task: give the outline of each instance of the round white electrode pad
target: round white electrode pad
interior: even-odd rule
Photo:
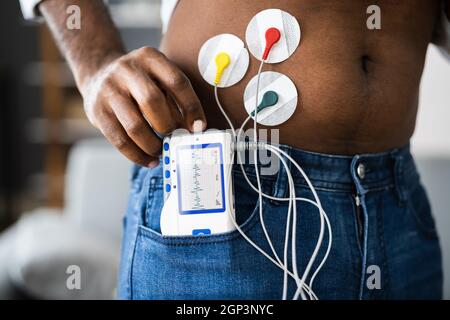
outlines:
[[[294,113],[297,106],[298,96],[297,90],[293,82],[286,76],[277,72],[268,71],[261,73],[260,78],[258,100],[259,107],[264,107],[258,111],[257,118],[257,123],[268,126],[276,126],[288,120],[292,115]],[[244,105],[247,112],[254,119],[254,112],[256,105],[256,96],[257,76],[256,76],[250,80],[244,92]],[[272,101],[271,106],[265,106],[263,105],[265,101]],[[275,95],[276,99],[267,99],[268,96],[271,97],[268,92]],[[277,103],[273,104],[274,100]]]
[[[265,63],[278,63],[287,59],[292,55],[299,45],[301,36],[300,26],[296,18],[288,13],[278,9],[268,9],[260,12],[252,18],[246,29],[246,38],[247,46],[250,51],[257,59],[261,61],[266,45],[265,33],[270,28],[277,28],[280,32],[281,36],[279,41],[273,46]]]
[[[237,37],[231,34],[220,34],[210,39],[204,43],[200,50],[198,58],[198,65],[200,73],[206,82],[214,86],[214,82],[217,73],[216,56],[220,53],[224,53],[228,54],[230,58],[230,62],[223,72],[220,83],[218,85],[219,88],[229,87],[240,81],[246,74],[249,64],[249,54],[243,41]]]

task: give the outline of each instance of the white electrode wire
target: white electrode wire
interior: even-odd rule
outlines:
[[[300,292],[303,300],[306,300],[306,296],[304,296],[302,288],[304,283],[305,283],[305,279],[299,279],[299,276],[297,268],[297,264],[296,255],[294,252],[296,252],[296,231],[295,233],[296,226],[297,210],[295,200],[294,201],[292,231],[291,242],[292,260],[293,272],[296,277],[297,288]],[[288,176],[290,195],[290,199],[289,204],[291,204],[293,199],[296,199],[295,188],[294,181],[292,175],[286,162],[283,158],[280,153],[273,149],[272,151],[280,160],[282,162]],[[289,243],[289,231],[290,215],[288,215],[287,220],[287,227],[285,240],[284,255],[284,262],[286,266],[288,264],[287,260]],[[288,276],[284,275],[284,281],[287,281],[287,277]],[[284,295],[288,293],[287,292],[283,292]]]
[[[263,204],[262,193],[262,188],[259,173],[257,161],[257,151],[255,148],[254,153],[254,158],[256,175],[259,193],[258,202],[259,200],[259,214],[263,231],[270,248],[276,259],[280,265],[283,265],[274,247],[264,222],[263,211],[262,202]],[[215,84],[215,98],[220,110],[223,114],[232,130],[233,134],[234,141],[236,141],[236,135],[234,127],[232,123],[221,104],[218,95],[218,88]],[[256,105],[255,110],[257,110],[258,102],[259,85],[261,72],[264,65],[264,61],[262,61],[259,67],[257,77],[256,97],[255,102]],[[255,111],[254,136],[254,141],[257,141],[257,112]]]
[[[258,165],[258,153],[260,151],[256,148],[254,148],[253,153],[253,158],[256,178],[258,190],[258,200],[260,204],[259,211],[260,220],[262,229],[266,239],[273,253],[277,260],[281,265],[281,260],[280,260],[274,247],[264,221],[262,204],[263,202],[262,189]],[[256,86],[254,115],[253,136],[253,140],[256,144],[258,142],[257,127],[258,108],[259,104],[258,100],[259,98],[259,89],[262,70],[266,60],[262,60],[258,69]],[[286,299],[285,292],[287,296],[287,282],[283,281],[283,299]],[[298,278],[298,273],[295,267],[294,271],[294,275]],[[294,204],[294,210],[296,216],[296,205]],[[301,292],[304,291],[300,288]],[[286,264],[286,270],[288,267]]]
[[[277,151],[272,149],[271,151],[279,158],[286,170],[290,184],[290,190],[294,190],[294,195],[288,198],[281,198],[275,197],[262,193],[264,197],[269,199],[276,200],[289,201],[289,205],[290,207],[293,200],[308,202],[314,205],[319,209],[318,205],[313,201],[309,199],[305,198],[297,198],[295,195],[295,188],[293,179],[290,173],[288,165],[284,159]],[[245,178],[250,186],[258,193],[258,190],[252,183],[249,179],[242,164],[242,160],[238,151],[238,160]],[[289,233],[289,226],[288,222],[290,221],[290,209],[289,207],[288,212],[286,231],[285,248],[285,259],[287,256],[286,250]],[[296,282],[298,287],[304,288],[304,280],[302,285],[297,273],[297,275],[293,278]],[[311,294],[307,292],[311,300],[319,300],[315,294]],[[238,132],[238,139],[240,139],[240,135],[245,124],[241,127]],[[327,226],[330,226],[329,222],[326,216]],[[285,261],[284,265],[287,265],[286,259]],[[294,262],[296,258],[294,255]],[[306,299],[304,296],[301,298]]]
[[[287,217],[286,226],[285,242],[284,253],[284,264],[286,265],[286,269],[288,269],[287,264],[287,253],[289,240],[291,212],[291,203],[296,200],[295,191],[295,187],[293,181],[288,165],[278,152],[273,150],[274,154],[277,155],[280,160],[285,168],[288,176],[290,188],[290,193],[288,213]],[[240,156],[240,152],[238,152],[238,159],[240,166],[245,178],[251,187],[259,194],[261,194],[261,197],[265,195],[260,188],[257,189],[249,180],[243,166],[242,160]],[[295,279],[297,286],[301,291],[299,292],[303,293],[302,287],[305,282],[300,280],[296,264],[296,256],[297,255],[293,254],[294,259],[293,266],[295,263],[294,271]],[[287,277],[284,273],[283,282],[283,300],[287,299]],[[244,127],[251,117],[249,116],[244,122],[238,131],[237,141],[240,141],[240,136]],[[294,221],[296,221],[296,205],[294,202]],[[263,219],[261,219],[261,224],[264,231],[266,229],[265,224]],[[302,293],[302,297],[305,301],[307,299]],[[270,238],[269,236],[268,241],[271,242]],[[296,231],[293,231],[294,236]],[[295,250],[295,243],[294,248]]]
[[[262,194],[262,188],[259,174],[258,161],[258,151],[256,147],[253,151],[255,172],[258,188],[258,197],[260,205],[259,209],[261,225],[262,229],[272,251],[278,262],[281,264],[281,262],[274,247],[264,221],[262,206],[263,197]],[[254,124],[253,140],[256,144],[258,142],[257,129],[258,105],[259,93],[259,89],[261,74],[265,61],[262,60],[258,70],[257,77],[255,100]],[[293,238],[292,243],[294,244],[292,252],[293,252],[293,272],[297,281],[298,277],[299,277],[296,262],[296,251],[295,238]],[[283,287],[283,300],[287,298],[287,276],[284,274]],[[290,194],[291,198],[295,199],[295,191],[293,185],[293,180],[291,176],[292,186],[290,184]],[[297,292],[301,292],[302,298],[306,300],[306,298],[303,293],[302,286],[304,282],[304,278],[300,282],[300,287],[297,288]],[[296,206],[294,203],[293,224],[293,229],[296,225]],[[289,228],[290,219],[287,222],[287,229],[286,238],[288,242]],[[293,230],[292,235],[295,236],[295,230]],[[287,262],[287,256],[283,261]],[[286,264],[286,270],[289,268]],[[280,155],[279,159],[283,159]],[[288,167],[286,172],[289,172]],[[294,195],[291,193],[294,192]]]
[[[229,126],[232,131],[233,141],[234,143],[236,140],[236,135],[234,126],[231,120],[228,116],[223,107],[218,96],[218,87],[216,84],[214,87],[214,93],[216,102],[221,112],[225,118]]]
[[[307,198],[294,198],[296,200],[309,202],[314,205],[319,209],[321,216],[325,216],[329,233],[329,244],[324,258],[321,262],[311,278],[309,287],[304,284],[303,286],[311,297],[318,299],[310,287],[318,273],[326,261],[331,248],[331,243],[332,239],[331,234],[331,228],[328,217],[327,217],[325,212],[322,208],[319,200],[319,205]],[[254,243],[245,235],[237,224],[233,217],[232,221],[236,228],[247,241],[276,265],[288,273],[294,279],[298,278],[288,270],[287,266],[283,266],[274,249],[269,236],[269,244],[279,263],[277,263],[265,252]],[[232,131],[234,141],[238,141],[243,128],[247,122],[252,118],[248,117],[241,127],[238,133],[238,137],[236,140],[236,135],[234,127],[231,121],[222,106],[218,97],[218,93],[217,86],[215,86],[215,97],[219,108],[226,119]],[[240,162],[240,166],[245,178],[251,187],[256,191],[257,191],[260,197],[259,203],[261,212],[262,196],[273,200],[292,201],[292,198],[279,198],[264,194],[260,188],[256,189],[248,178],[241,160]],[[255,120],[254,133],[256,133],[256,125],[257,111],[255,114]],[[258,74],[260,75],[264,62],[262,62],[259,69]],[[257,167],[257,163],[255,160],[255,165],[257,173],[257,177],[259,177]],[[258,78],[257,91],[259,91],[259,80]],[[266,239],[268,236],[267,231],[265,231]],[[238,157],[240,161],[240,154],[238,151]],[[296,162],[291,157],[290,161]],[[301,169],[297,163],[296,167]],[[304,174],[302,169],[300,172]],[[232,163],[234,160],[234,153],[233,158]],[[265,229],[265,225],[263,229]]]
[[[262,191],[258,165],[258,149],[254,147],[253,153],[255,172],[258,189],[258,197],[260,205],[260,220],[262,229],[272,251],[279,262],[281,263],[268,233],[264,220],[262,207],[261,205],[263,200]],[[258,111],[259,101],[258,103],[259,95],[259,89],[262,69],[266,60],[262,60],[258,69],[256,86],[254,115],[253,138],[254,143],[258,143],[257,126]],[[297,207],[294,200],[292,230],[292,258],[293,272],[297,280],[299,276],[297,268],[296,257],[296,230],[295,232],[297,217]],[[283,300],[287,299],[287,278],[284,274],[283,289]],[[305,279],[301,279],[300,285],[297,289],[301,294],[303,299],[307,300],[303,293],[302,286]],[[290,197],[295,199],[295,187],[290,185]],[[289,233],[286,234],[286,239],[288,239]],[[288,167],[286,171],[290,176]],[[287,262],[287,256],[283,261]],[[282,158],[279,154],[279,158],[282,159]],[[287,264],[285,269],[288,269]]]
[[[256,249],[273,263],[280,268],[287,274],[293,278],[299,284],[299,279],[292,273],[288,269],[287,265],[283,264],[276,253],[277,252],[273,249],[277,262],[273,258],[257,245],[245,234],[237,223],[234,216],[230,215],[231,220],[235,227],[248,243],[252,245]],[[219,108],[226,119],[230,128],[231,128],[234,141],[236,141],[236,135],[234,127],[232,123],[220,102],[218,95],[218,89],[217,84],[214,89],[215,97],[216,102]],[[310,297],[315,297],[317,300],[317,297],[313,291],[305,284],[303,284],[305,290]],[[262,210],[262,199],[259,204],[260,210]],[[233,154],[231,162],[232,164],[234,160],[234,152]],[[230,165],[229,178],[231,177],[231,167]],[[272,248],[270,237],[269,237],[268,241]],[[249,181],[247,176],[245,175],[247,181]],[[283,292],[288,290],[283,288]],[[254,188],[253,184],[249,184]],[[240,159],[239,154],[238,152],[238,156]],[[288,209],[288,214],[290,211]],[[242,163],[241,165],[243,170]],[[227,180],[230,181],[230,179]]]
[[[325,219],[327,226],[329,239],[328,240],[328,244],[326,252],[321,262],[313,274],[310,280],[309,287],[312,288],[312,284],[315,278],[325,263],[327,259],[332,246],[332,231],[328,216],[320,204],[317,203],[310,199],[301,197],[294,199],[296,200],[311,203],[319,209],[319,214]],[[258,190],[249,179],[244,169],[240,153],[238,151],[238,161],[242,172],[247,182],[254,190],[254,191],[259,192]],[[284,198],[276,197],[263,193],[263,196],[267,198],[272,200],[283,201],[291,201],[291,198]],[[237,141],[240,141],[241,137],[242,131],[246,124],[251,118],[250,115],[244,122],[239,130],[237,134]],[[289,158],[298,169],[299,165],[290,157]],[[303,171],[304,178],[305,176],[307,180],[306,174],[304,174],[303,170],[299,170],[302,175]]]
[[[281,260],[279,259],[275,249],[273,245],[264,222],[262,203],[263,199],[262,194],[262,188],[261,183],[258,166],[258,151],[256,147],[253,151],[253,158],[255,170],[255,174],[257,183],[258,191],[258,200],[260,205],[259,208],[259,214],[262,228],[265,236],[273,253],[279,262],[281,263]],[[256,91],[255,102],[255,110],[254,123],[253,130],[254,128],[253,136],[253,140],[256,144],[258,142],[257,129],[258,101],[260,78],[261,74],[265,61],[263,60],[260,64],[257,75]]]
[[[320,206],[314,201],[310,199],[301,197],[296,197],[295,200],[309,203],[315,206],[319,211],[325,220],[328,232],[328,243],[326,252],[322,260],[319,265],[316,269],[312,276],[308,285],[309,288],[312,288],[314,280],[318,274],[325,263],[328,257],[331,250],[332,244],[332,231],[331,224],[328,217],[326,213],[321,206]],[[282,198],[276,197],[263,193],[264,197],[271,200],[284,201],[292,201],[292,198]],[[248,178],[245,171],[242,166],[244,176],[248,183],[254,190],[254,191],[258,192],[257,188],[256,188]],[[311,299],[318,299],[317,296],[309,294]],[[304,287],[303,285],[299,287]],[[240,155],[237,156],[240,157]]]
[[[288,283],[288,276],[286,271],[288,270],[288,255],[289,243],[290,227],[291,213],[293,209],[295,216],[296,214],[296,205],[292,206],[292,203],[295,202],[295,191],[294,182],[291,176],[288,175],[290,197],[287,217],[286,220],[286,225],[284,247],[284,264],[286,267],[283,277],[283,292],[282,299],[285,300],[287,299]],[[288,166],[285,160],[282,158],[280,154],[275,151],[274,154],[278,156],[283,165],[287,171],[289,170]],[[298,272],[293,272],[295,276],[295,281],[298,286],[302,282],[298,278]]]
[[[297,266],[297,257],[296,253],[297,249],[296,243],[297,239],[296,233],[297,223],[297,205],[294,199],[294,209],[292,225],[291,246],[291,253],[292,257],[291,260],[293,272],[298,280],[299,276]],[[290,196],[291,198],[296,199],[295,188],[292,175],[289,167],[285,164],[285,169],[288,176],[291,191]],[[302,287],[306,280],[306,276],[302,276],[299,283],[297,285],[297,290],[293,300],[297,300],[298,297],[297,292],[300,292],[303,300],[306,300],[306,297],[303,292]],[[267,144],[266,148],[275,154],[284,162],[283,158],[277,149]]]
[[[287,300],[288,288],[288,272],[287,274],[288,266],[288,256],[289,242],[290,228],[291,216],[293,209],[296,215],[296,210],[295,199],[295,192],[294,183],[292,177],[288,177],[289,181],[289,190],[290,194],[289,203],[286,221],[285,238],[284,242],[283,263],[285,267],[283,277],[283,287],[282,300]],[[277,155],[282,163],[286,170],[288,170],[288,166],[285,160],[277,152],[276,156]],[[299,285],[300,281],[298,278],[298,273],[294,273],[294,279],[297,285]],[[294,192],[294,194],[291,193]]]
[[[306,280],[311,268],[315,261],[319,251],[322,245],[325,225],[324,217],[321,213],[320,217],[321,223],[319,237],[312,255],[303,274],[301,278],[302,281]],[[292,159],[289,155],[279,148],[271,145],[267,145],[268,150],[277,150],[291,161],[295,165],[306,181],[313,194],[316,201],[319,206],[323,211],[320,200],[312,184],[300,166],[299,166],[294,159]],[[297,289],[294,299],[297,299],[299,294],[303,294],[302,293],[301,289]]]
[[[259,173],[258,162],[258,150],[256,147],[253,151],[253,158],[256,178],[258,190],[258,200],[260,204],[259,213],[261,224],[262,229],[268,243],[273,253],[279,262],[281,262],[274,247],[264,222],[262,203],[263,199],[261,182]],[[253,133],[253,140],[256,144],[258,141],[257,130],[257,126],[258,104],[260,79],[263,66],[266,61],[262,60],[259,67],[257,75],[256,91],[255,102],[255,107]]]
[[[325,224],[324,217],[321,213],[320,217],[320,221],[321,225],[319,234],[319,238],[317,242],[316,246],[304,272],[301,279],[306,279],[313,265],[321,247],[323,241]],[[289,156],[286,152],[277,147],[268,145],[269,149],[273,148],[279,152],[295,165],[307,183],[313,194],[315,200],[322,211],[323,211],[321,203],[316,191],[306,174],[296,161]],[[298,289],[295,295],[294,299],[303,292]]]
[[[286,300],[287,299],[288,289],[288,276],[287,272],[288,268],[288,247],[289,243],[290,225],[291,214],[293,206],[292,207],[293,201],[291,196],[289,203],[287,218],[286,223],[285,237],[284,246],[283,260],[285,268],[283,275],[283,285],[282,300]],[[296,280],[295,278],[296,282],[297,284],[297,278]]]
[[[230,213],[230,219],[238,232],[239,232],[244,239],[258,251],[274,264],[284,271],[285,272],[291,277],[295,280],[296,283],[300,283],[300,280],[296,277],[297,276],[287,269],[287,265],[278,262],[274,259],[266,252],[262,249],[249,238],[243,231],[237,223],[234,216]],[[303,283],[302,288],[303,286],[302,290],[305,290],[312,299],[317,300],[318,300],[317,296],[309,287],[306,283]],[[234,154],[233,157],[231,158],[234,158]]]
[[[327,215],[323,209],[320,209],[315,202],[309,199],[301,199],[303,200],[298,199],[298,200],[308,202],[315,205],[319,210],[322,210],[322,213],[325,219],[326,225],[327,223],[328,237],[329,237],[328,242],[327,250],[326,250],[325,254],[320,263],[311,277],[308,285],[311,289],[312,287],[315,279],[317,275],[327,260],[328,257],[331,250],[332,244],[332,232],[331,225],[329,219]]]

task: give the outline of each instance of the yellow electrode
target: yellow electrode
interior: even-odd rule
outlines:
[[[217,86],[219,84],[224,71],[229,65],[231,60],[229,55],[224,52],[220,52],[222,53],[217,54],[215,59],[217,71],[216,72],[216,76],[214,82]]]

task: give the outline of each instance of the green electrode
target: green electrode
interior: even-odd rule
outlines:
[[[264,93],[261,103],[259,105],[256,110],[258,113],[268,107],[274,106],[274,105],[278,103],[278,95],[276,92],[272,91],[268,91]],[[255,116],[255,112],[254,110],[251,114],[252,118],[253,117]]]

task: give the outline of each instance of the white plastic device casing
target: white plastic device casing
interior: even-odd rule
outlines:
[[[231,133],[212,129],[202,133],[191,133],[173,134],[170,139],[165,139],[163,150],[165,202],[161,214],[160,226],[162,234],[174,236],[185,235],[202,235],[223,233],[234,230],[235,226],[231,218],[235,216],[233,186],[231,172],[231,162],[233,153]]]

